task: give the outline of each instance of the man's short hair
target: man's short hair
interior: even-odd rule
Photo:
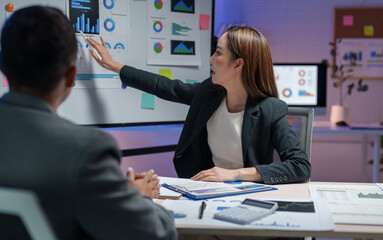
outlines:
[[[42,92],[48,92],[55,88],[60,80],[66,75],[70,68],[76,63],[77,51],[77,42],[74,30],[67,18],[60,10],[50,7],[36,6],[32,6],[15,11],[7,20],[4,25],[1,34],[1,66],[5,75],[7,76],[11,88],[27,87]]]

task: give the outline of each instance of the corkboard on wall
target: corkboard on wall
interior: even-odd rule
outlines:
[[[362,8],[358,7],[356,8],[334,8],[333,35],[333,42],[336,43],[336,39],[341,38],[356,38],[360,39],[364,38],[366,39],[383,38],[383,7],[364,7]],[[370,35],[366,35],[365,28],[366,26],[370,27]],[[378,78],[374,77],[362,77],[365,79],[377,79],[381,80],[383,76]],[[335,63],[336,61],[335,57],[333,57],[332,62]],[[371,36],[371,26],[373,29],[373,33]]]
[[[383,38],[383,7],[368,7],[364,8],[334,8],[334,25],[333,40],[340,38]],[[374,26],[374,36],[364,36],[364,26]],[[353,25],[343,25],[343,16],[352,16],[353,20]]]

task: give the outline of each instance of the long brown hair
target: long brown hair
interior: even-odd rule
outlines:
[[[244,64],[242,76],[244,86],[251,99],[256,102],[267,97],[274,97],[279,98],[274,75],[272,58],[269,46],[265,37],[257,30],[248,26],[244,26],[234,25],[227,29],[228,37],[228,47],[232,54],[233,61],[241,57],[244,61]]]

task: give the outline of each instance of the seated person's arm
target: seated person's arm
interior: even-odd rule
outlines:
[[[221,182],[224,181],[247,181],[262,182],[262,178],[258,171],[257,171],[256,167],[252,167],[236,169],[232,170],[233,169],[226,169],[217,167],[213,167],[213,168],[206,170],[200,172],[191,178],[192,180],[207,181]]]
[[[76,188],[74,193],[76,217],[78,222],[82,229],[95,239],[176,239],[177,235],[174,224],[174,218],[166,209],[152,202],[152,200],[141,196],[140,192],[129,184],[128,180],[124,177],[120,169],[119,162],[119,156],[117,146],[111,146],[110,142],[106,141],[92,141],[84,155],[83,153],[80,159],[87,159],[78,164],[78,172],[74,179]],[[139,179],[135,178],[135,181],[144,186],[144,182]],[[150,192],[153,188],[154,184],[146,188]],[[149,177],[141,179],[150,182]]]

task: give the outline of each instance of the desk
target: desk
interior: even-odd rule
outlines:
[[[310,236],[314,237],[337,238],[383,238],[383,226],[357,225],[335,224],[335,229],[332,231],[296,231],[292,230],[287,231],[283,230],[252,230],[231,228],[202,226],[194,226],[192,227],[188,226],[176,225],[179,234],[217,235],[242,236],[252,236],[275,237],[301,237]],[[371,183],[343,183],[313,182],[308,183],[276,185],[278,189],[277,191],[271,191],[248,194],[240,196],[246,197],[270,199],[310,199],[310,196],[308,188],[309,184],[324,185],[334,184],[345,185],[375,185]]]
[[[373,163],[373,178],[372,182],[376,183],[378,181],[379,165],[380,158],[379,154],[380,144],[380,138],[383,134],[383,130],[373,129],[351,129],[347,127],[336,126],[330,125],[330,122],[314,122],[313,131],[313,135],[324,134],[333,135],[331,134],[346,135],[363,135],[363,164],[362,169],[363,173],[362,177],[364,182],[365,178],[366,162],[367,144],[367,136],[374,136],[374,142]]]

